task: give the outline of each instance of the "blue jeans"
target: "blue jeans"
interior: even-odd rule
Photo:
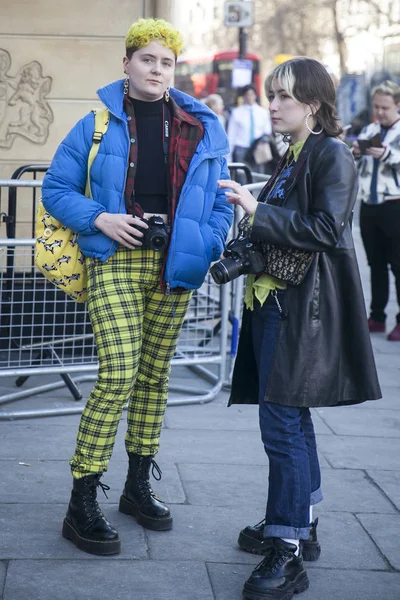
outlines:
[[[264,537],[277,537],[295,539],[309,539],[309,507],[322,501],[320,470],[314,430],[310,410],[306,408],[287,406],[265,401],[269,375],[275,351],[280,322],[280,315],[275,301],[271,295],[261,308],[257,301],[252,316],[252,341],[257,364],[259,381],[259,419],[262,440],[269,460],[269,482]],[[278,297],[282,305],[284,298],[284,292],[279,292]]]

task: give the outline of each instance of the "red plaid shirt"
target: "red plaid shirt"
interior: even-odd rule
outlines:
[[[204,128],[201,122],[195,117],[187,113],[177,105],[171,97],[169,103],[171,115],[171,135],[169,147],[170,191],[169,219],[171,224],[174,218],[177,204],[186,176],[189,164],[204,133]],[[126,209],[129,214],[133,214],[132,198],[134,189],[138,150],[136,125],[133,106],[126,95],[124,101],[124,109],[128,117],[130,144],[130,149],[125,192]],[[140,215],[140,210],[135,209],[135,213]]]

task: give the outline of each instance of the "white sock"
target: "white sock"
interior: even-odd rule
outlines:
[[[311,524],[313,521],[313,506],[311,505],[309,509],[309,523]]]
[[[295,554],[297,556],[299,556],[300,550],[300,543],[298,539],[296,539],[280,538],[284,541],[291,544],[296,545],[296,549]]]

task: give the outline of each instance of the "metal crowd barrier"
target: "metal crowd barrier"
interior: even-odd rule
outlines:
[[[232,289],[231,291],[233,300],[232,307],[232,335],[231,340],[230,363],[228,374],[228,380],[231,381],[235,357],[236,357],[238,341],[240,325],[240,321],[243,304],[245,285],[245,280],[244,283],[241,277],[231,282]],[[236,205],[232,233],[232,238],[237,237],[238,233],[238,224],[245,214],[243,209]],[[265,177],[262,182],[252,183],[245,186],[256,198],[266,182]]]
[[[253,182],[253,174],[249,167],[246,163],[236,162],[232,162],[228,164],[229,172],[232,180],[237,181],[241,179],[245,178],[245,184],[249,184]]]
[[[34,239],[17,239],[13,237],[0,240],[0,379],[10,385],[10,378],[17,387],[22,387],[28,378],[35,375],[58,375],[62,380],[24,390],[10,391],[0,396],[0,406],[25,398],[67,386],[76,401],[83,398],[78,385],[83,382],[95,380],[98,366],[93,336],[85,305],[76,303],[47,281],[35,267],[33,261]],[[217,286],[209,275],[202,287],[193,294],[172,363],[172,368],[183,366],[190,368],[201,378],[203,384],[192,387],[185,385],[170,385],[170,391],[176,393],[167,403],[174,404],[204,403],[213,400],[223,385],[225,376],[228,330],[228,287]],[[0,411],[0,420],[79,413],[84,409],[80,402],[70,407],[59,407],[51,409]],[[22,187],[41,187],[40,181],[0,180],[0,189]],[[16,202],[12,201],[12,221],[15,227]],[[8,227],[7,232],[11,233],[16,230]]]
[[[251,172],[252,180],[253,183],[264,182],[271,176],[263,173]]]
[[[28,390],[3,394],[0,398],[0,406],[28,396],[53,390],[67,384],[77,401],[81,398],[78,383],[96,378],[89,375],[97,370],[96,350],[85,305],[78,305],[46,280],[37,269],[32,269],[34,239],[9,240],[1,239],[0,244],[0,278],[1,300],[0,341],[0,378],[13,377],[17,386],[23,385],[28,377],[35,375],[59,375],[64,381],[39,386]],[[179,340],[172,366],[192,366],[202,378],[213,382],[213,388],[204,390],[200,385],[192,388],[187,386],[171,386],[171,391],[179,392],[180,396],[169,399],[169,404],[184,404],[212,401],[224,383],[228,329],[228,288],[216,286],[208,276],[204,285],[194,293]],[[84,407],[77,405],[71,407],[40,410],[0,412],[0,420],[79,413]],[[11,271],[7,265],[9,250],[13,251],[14,267]],[[205,368],[215,364],[218,368],[217,379]],[[214,324],[219,320],[221,324],[218,334],[214,335]],[[72,375],[80,376],[73,379]]]
[[[36,193],[38,187],[41,187],[42,182],[37,180],[37,174],[46,172],[50,165],[47,163],[38,165],[24,165],[15,170],[8,182],[8,214],[6,218],[7,230],[7,238],[13,238],[22,237],[17,234],[16,225],[17,227],[17,188],[22,187],[28,187],[32,188],[32,201],[30,209],[31,217],[31,227],[32,237],[34,237],[34,232],[37,194]],[[33,179],[29,180],[21,180],[21,177],[26,174],[32,174]],[[7,182],[3,182],[3,186]]]
[[[230,348],[227,367],[227,378],[224,383],[224,389],[229,388],[231,384],[233,369],[238,347],[240,329],[241,315],[243,307],[244,294],[245,290],[245,278],[240,277],[231,281],[229,290],[230,298],[230,306],[229,319],[231,326]],[[237,237],[238,233],[238,224],[245,214],[243,210],[240,206],[235,206],[234,221],[228,239],[233,239]],[[269,176],[264,175],[264,179],[262,182],[252,183],[242,186],[247,188],[256,198],[264,186]]]
[[[11,378],[17,387],[22,387],[28,378],[34,375],[58,375],[61,380],[14,392],[10,391],[0,396],[0,406],[25,398],[67,386],[76,402],[83,397],[78,385],[85,381],[95,381],[98,366],[93,336],[85,305],[76,303],[47,281],[35,267],[33,261],[34,239],[12,239],[0,239],[0,379]],[[170,385],[170,391],[179,394],[168,399],[169,405],[211,402],[223,386],[230,385],[230,373],[236,353],[244,289],[242,277],[226,285],[218,286],[208,274],[205,284],[194,293],[178,343],[172,367],[184,366],[190,369],[204,381],[212,385],[191,387],[183,385]],[[5,420],[80,413],[83,409],[81,403],[66,407],[8,411],[0,410],[0,420]],[[6,187],[40,187],[40,181],[0,180],[0,189]],[[237,236],[237,224],[244,213],[236,206],[234,224],[230,234],[230,238]],[[247,186],[251,191],[261,189],[263,182]],[[227,364],[229,335],[232,340]],[[217,366],[217,374],[209,369],[211,365]]]

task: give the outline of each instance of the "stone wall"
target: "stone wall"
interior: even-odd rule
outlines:
[[[170,19],[172,0],[71,0],[57,3],[52,0],[13,0],[0,2],[0,179],[10,178],[13,172],[22,165],[50,162],[58,145],[76,121],[98,104],[96,90],[110,82],[123,77],[122,59],[124,54],[124,38],[129,25],[142,15],[145,7],[145,15]],[[30,237],[32,195],[19,191],[18,204],[19,237]],[[7,196],[3,188],[0,200],[0,211],[7,211]],[[0,238],[5,236],[4,224],[0,224]]]

